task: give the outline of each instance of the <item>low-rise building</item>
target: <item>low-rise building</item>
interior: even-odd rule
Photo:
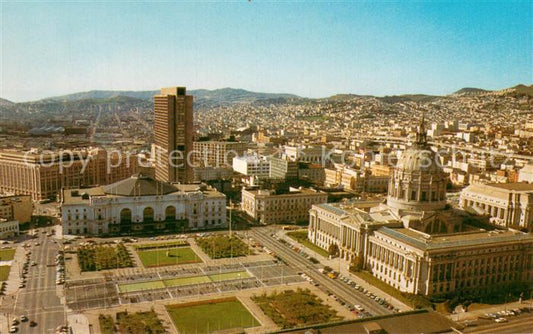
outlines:
[[[197,184],[172,184],[158,181],[146,176],[137,174],[127,179],[106,186],[83,189],[76,189],[64,190],[61,207],[63,234],[99,235],[165,231],[181,232],[188,230],[194,230],[216,228],[227,226],[226,215],[226,199],[225,195],[205,185]]]
[[[271,190],[247,189],[242,189],[242,210],[252,218],[262,224],[267,224],[308,221],[309,217],[309,210],[313,204],[323,203],[327,202],[327,193],[307,188],[290,188],[289,192],[277,193]]]
[[[15,236],[19,234],[19,222],[15,220],[11,220],[0,218],[0,239],[10,238]]]
[[[30,196],[26,195],[15,195],[13,196],[6,196],[0,197],[0,218],[11,220],[15,220],[21,223],[30,222],[31,220],[33,209],[33,204]]]

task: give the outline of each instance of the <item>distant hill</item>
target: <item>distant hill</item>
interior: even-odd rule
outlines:
[[[521,96],[527,95],[528,96],[533,97],[533,85],[525,86],[527,85],[519,84],[519,85],[506,89],[497,92],[499,93],[503,93]]]
[[[490,92],[490,91],[478,88],[465,87],[451,94],[452,95],[473,95],[483,93]]]
[[[194,96],[196,106],[202,106],[228,104],[247,102],[253,102],[261,100],[273,99],[296,98],[300,97],[290,94],[265,93],[253,92],[242,89],[226,88],[212,90],[201,89],[195,90],[188,90],[187,94]],[[40,101],[46,101],[50,100],[57,101],[71,101],[91,99],[99,99],[112,98],[120,96],[124,96],[142,100],[152,100],[154,95],[158,94],[160,90],[148,91],[116,91],[94,90],[93,91],[83,92],[48,98]]]
[[[404,94],[406,95],[402,95],[388,96],[377,98],[383,101],[388,103],[409,102],[429,102],[439,98],[439,96],[420,94]]]
[[[0,106],[5,107],[10,106],[12,106],[16,103],[10,101],[6,99],[0,98]]]
[[[150,99],[159,91],[118,91],[96,90],[91,90],[93,91],[82,92],[59,96],[47,98],[38,101],[47,101],[51,100],[56,101],[71,101],[93,99],[106,99],[121,96],[129,97],[138,99],[143,100]]]

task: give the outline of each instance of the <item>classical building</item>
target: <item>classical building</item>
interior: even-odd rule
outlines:
[[[201,166],[217,168],[224,167],[231,167],[233,162],[233,158],[243,156],[247,149],[247,143],[240,142],[220,141],[198,141],[193,143],[194,155],[195,162],[200,162]]]
[[[227,226],[226,217],[226,196],[212,188],[199,184],[172,184],[158,181],[146,176],[137,174],[121,181],[106,186],[82,189],[63,190],[61,209],[63,232],[67,234],[99,235],[112,234],[125,234],[139,232],[164,231],[183,232],[181,231],[217,228]]]
[[[355,259],[376,277],[403,292],[426,295],[434,295],[470,291],[483,292],[500,289],[519,283],[530,283],[533,279],[533,235],[512,229],[501,229],[487,230],[467,224],[472,215],[466,211],[453,209],[446,202],[446,177],[437,161],[438,157],[427,144],[423,123],[418,129],[416,143],[405,151],[396,166],[392,168],[386,203],[376,203],[370,208],[362,201],[314,205],[310,211],[309,240],[325,250],[333,243],[340,248],[340,257],[348,262]]]
[[[32,150],[28,151],[8,150],[0,151],[0,192],[19,195],[29,195],[34,200],[39,200],[57,197],[62,188],[68,188],[95,185],[105,185],[129,177],[137,171],[139,157],[121,152],[109,152],[100,148],[89,148],[84,150],[62,151],[44,151]]]
[[[21,195],[17,196],[0,196],[0,218],[8,220],[15,220],[21,223],[30,222],[31,220],[33,209],[33,203],[31,197],[27,195]]]
[[[529,231],[533,231],[533,183],[519,183],[473,184],[467,187],[461,192],[459,204],[464,209],[473,209],[479,214],[485,214],[491,216],[490,221],[494,224],[505,227],[511,227],[528,229]]]
[[[313,204],[323,203],[327,202],[327,194],[323,192],[312,189],[304,188],[290,188],[288,192],[277,193],[270,190],[257,190],[243,189],[241,203],[242,209],[249,216],[262,224],[286,223],[295,222],[308,221],[309,217],[309,210]]]
[[[217,180],[231,180],[233,174],[233,170],[230,166],[229,168],[225,167],[193,167],[193,178],[194,182],[199,182]]]
[[[327,148],[320,146],[292,146],[284,145],[284,152],[287,157],[288,158],[293,161],[313,163],[324,165],[324,159],[325,159],[327,155]]]
[[[161,94],[154,96],[154,150],[156,167],[155,170],[156,179],[165,182],[177,182],[186,183],[192,181],[193,174],[192,169],[192,165],[187,162],[192,161],[191,155],[193,148],[193,96],[187,95],[185,87],[161,88]]]

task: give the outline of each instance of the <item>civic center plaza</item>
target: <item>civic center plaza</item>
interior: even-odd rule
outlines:
[[[308,239],[318,246],[327,249],[332,244],[338,244],[341,259],[350,262],[356,260],[377,278],[403,292],[425,295],[435,295],[467,291],[487,292],[503,289],[517,283],[533,283],[533,235],[501,224],[495,228],[489,225],[487,216],[474,215],[464,204],[473,204],[463,199],[461,209],[454,208],[446,202],[446,184],[448,177],[437,162],[438,156],[427,143],[423,121],[418,130],[416,142],[404,152],[390,176],[386,203],[355,200],[332,204],[320,204],[311,206]],[[529,211],[529,207],[521,210],[519,203],[510,202],[514,195],[503,201],[509,206],[496,211],[500,216],[499,221],[507,221],[511,214],[520,217],[520,211]],[[520,227],[531,230],[531,223],[527,220],[517,218]],[[488,205],[475,208],[483,210],[497,210]]]
[[[179,184],[162,182],[141,174],[136,174],[131,177],[106,186],[77,189],[63,189],[61,206],[63,234],[101,235],[122,233],[167,231],[180,232],[192,229],[198,229],[217,228],[227,226],[226,215],[226,198],[224,194],[204,184]]]

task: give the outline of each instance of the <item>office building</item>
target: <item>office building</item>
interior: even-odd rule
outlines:
[[[245,189],[242,190],[242,209],[249,216],[262,224],[289,223],[295,223],[309,220],[309,210],[313,204],[323,203],[327,202],[327,194],[321,191],[307,188],[293,188],[291,187],[288,192],[277,193],[271,190]]]
[[[221,167],[231,167],[233,162],[233,158],[243,156],[247,148],[247,144],[242,142],[218,141],[197,141],[193,143],[195,162],[199,162],[204,167],[212,167],[216,168]]]
[[[254,176],[260,178],[268,178],[270,173],[270,161],[266,157],[254,155],[235,157],[233,160],[233,171],[237,172],[246,176]]]
[[[269,159],[270,163],[270,167],[269,176],[274,179],[293,180],[298,179],[298,169],[299,165],[297,161],[290,160],[289,158],[285,157],[277,158],[279,157],[270,157]]]
[[[7,194],[28,195],[34,200],[53,199],[57,198],[62,188],[67,188],[97,185],[105,185],[129,177],[137,171],[138,165],[137,156],[119,152],[111,152],[98,148],[90,148],[72,151],[46,151],[32,150],[28,151],[12,150],[6,150],[0,151],[0,192]]]
[[[155,173],[156,179],[165,182],[174,182],[187,183],[191,181],[193,176],[191,163],[193,157],[189,157],[193,148],[193,97],[190,95],[186,95],[186,87],[161,88],[161,94],[154,96],[154,135]]]

